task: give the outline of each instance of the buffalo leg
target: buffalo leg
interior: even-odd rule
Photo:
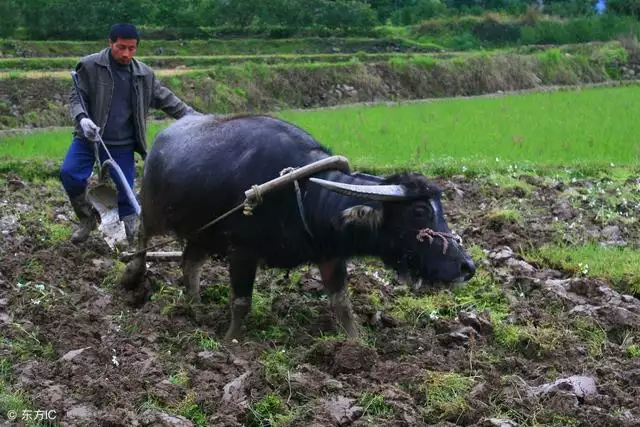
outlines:
[[[191,242],[187,242],[186,246],[183,253],[182,266],[183,274],[182,283],[185,288],[187,296],[191,299],[191,301],[196,303],[200,302],[200,280],[202,268],[207,258],[207,252],[199,246]]]
[[[134,290],[139,288],[146,272],[146,251],[136,256],[129,261],[120,282],[123,288],[129,290]],[[147,246],[149,241],[149,235],[144,225],[144,221],[141,221],[137,237],[136,246],[136,251],[144,250]]]
[[[358,338],[358,331],[352,310],[350,300],[347,292],[346,281],[346,263],[342,260],[332,260],[319,264],[319,268],[323,284],[327,292],[331,307],[338,322],[346,331],[348,338],[353,339]]]
[[[229,340],[238,338],[245,319],[251,309],[253,288],[257,270],[257,259],[253,256],[245,252],[238,250],[233,250],[229,255],[229,269],[231,284],[230,306],[231,312],[231,323],[224,339]]]

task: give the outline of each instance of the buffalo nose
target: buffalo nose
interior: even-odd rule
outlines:
[[[475,275],[476,269],[475,265],[472,259],[471,258],[467,258],[462,264],[461,268],[461,272],[464,274],[465,280],[469,280]]]

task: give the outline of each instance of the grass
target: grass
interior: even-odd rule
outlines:
[[[277,387],[288,383],[289,373],[294,364],[285,349],[275,349],[267,350],[261,355],[260,362],[265,380],[274,387]]]
[[[417,391],[424,394],[425,420],[430,423],[435,423],[453,415],[461,415],[468,409],[468,405],[466,401],[465,396],[471,389],[474,384],[476,379],[473,377],[464,376],[454,372],[442,372],[425,370],[418,380]]]
[[[309,111],[283,111],[276,115],[304,128],[335,152],[347,156],[351,162],[361,168],[386,166],[399,168],[435,165],[452,168],[461,172],[475,167],[486,170],[507,169],[514,164],[544,166],[608,167],[614,165],[636,165],[640,159],[640,123],[634,116],[636,99],[640,94],[640,85],[621,88],[597,88],[585,90],[467,99],[455,99],[424,103],[366,106]],[[0,158],[61,160],[72,138],[68,129],[5,137],[0,142]],[[168,123],[157,122],[149,124],[149,141]]]
[[[269,393],[259,400],[253,403],[248,410],[247,425],[251,427],[255,427],[267,425],[275,427],[287,425],[293,420],[295,413],[291,411],[278,395],[274,393]]]
[[[12,362],[10,358],[2,357],[0,360],[0,412],[7,414],[10,412],[14,414],[20,414],[31,409],[31,405],[30,398],[21,390],[11,385],[13,372]]]
[[[7,157],[14,159],[26,159],[61,160],[64,156],[73,137],[71,128],[48,131],[41,131],[30,134],[10,136],[0,139],[0,159]],[[166,122],[153,122],[149,124],[147,136],[150,142],[160,130],[167,126]]]
[[[363,407],[363,417],[367,415],[367,420],[371,422],[371,418],[384,418],[392,416],[394,412],[393,406],[386,402],[383,396],[378,394],[368,392],[364,392],[359,397],[358,401],[359,405]]]
[[[640,358],[640,346],[635,344],[632,344],[626,348],[626,354],[627,354],[629,358]]]
[[[461,165],[479,163],[499,167],[504,164],[528,162],[545,165],[571,165],[589,163],[637,164],[640,157],[640,123],[633,119],[635,98],[640,94],[640,87],[605,88],[568,92],[539,93],[495,98],[456,99],[437,102],[396,106],[380,106],[326,110],[311,114],[306,112],[287,112],[280,115],[308,130],[321,141],[329,141],[332,148],[360,164],[372,164],[380,162],[395,164],[407,164],[434,161],[438,159],[451,158]]]
[[[146,401],[143,402],[140,407],[141,410],[150,409],[154,409],[182,416],[193,422],[194,425],[201,426],[206,425],[208,416],[195,401],[196,399],[196,394],[191,389],[186,395],[182,401],[174,405],[166,405],[161,402],[153,395],[148,396]]]
[[[640,252],[630,247],[602,246],[596,243],[589,243],[581,245],[545,245],[539,248],[533,249],[524,254],[525,258],[530,262],[548,265],[562,269],[573,274],[599,278],[611,283],[621,291],[634,293],[640,296]]]
[[[522,216],[518,211],[511,209],[500,208],[496,208],[489,212],[487,216],[492,222],[499,223],[516,223],[522,220]]]

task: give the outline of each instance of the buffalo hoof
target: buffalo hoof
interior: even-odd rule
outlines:
[[[129,293],[127,297],[127,301],[128,305],[135,309],[140,308],[150,301],[153,294],[153,288],[151,283],[148,277],[145,277],[142,281],[141,285],[137,288]]]
[[[365,337],[361,330],[354,324],[349,327],[345,327],[339,328],[340,330],[344,332],[348,341],[355,342],[359,342],[364,341]]]
[[[138,259],[134,259],[128,264],[124,273],[120,281],[120,285],[127,290],[134,290],[138,289],[141,285],[145,275],[146,271],[146,267],[143,260]]]
[[[242,338],[242,334],[240,333],[235,333],[234,331],[228,330],[224,337],[224,341],[229,342],[233,342],[231,341],[236,340],[238,341]]]

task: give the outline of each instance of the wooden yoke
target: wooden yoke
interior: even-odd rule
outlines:
[[[253,207],[261,202],[263,194],[267,193],[285,185],[318,172],[329,169],[338,169],[348,173],[350,169],[349,163],[346,157],[337,155],[329,157],[290,171],[290,172],[283,171],[280,177],[274,179],[260,185],[253,185],[250,189],[245,191],[246,202],[245,215],[250,215]]]

